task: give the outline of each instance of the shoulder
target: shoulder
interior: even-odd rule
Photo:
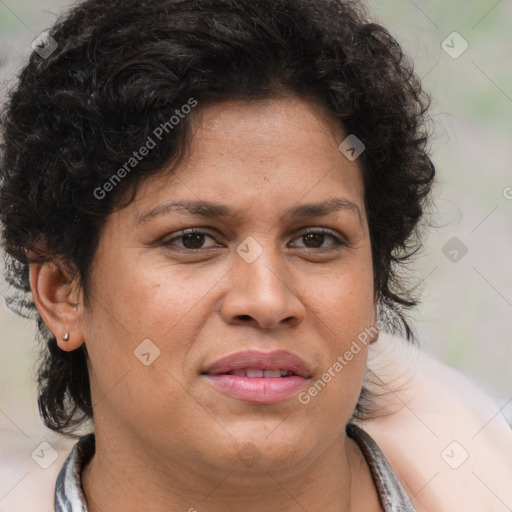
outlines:
[[[380,416],[361,425],[376,441],[402,482],[418,511],[431,512],[445,510],[500,512],[510,511],[512,504],[512,431],[496,403],[471,382],[457,372],[397,338],[382,336],[370,357],[369,366],[375,375],[378,396],[376,405]]]

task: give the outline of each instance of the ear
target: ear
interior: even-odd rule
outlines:
[[[50,262],[29,264],[30,274],[30,284],[34,301],[41,316],[46,325],[55,336],[59,347],[65,351],[72,351],[84,344],[84,338],[80,324],[81,313],[79,307],[81,300],[77,284],[78,278],[72,279],[61,264]]]

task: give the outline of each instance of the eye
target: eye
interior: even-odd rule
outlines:
[[[208,248],[215,247],[215,245],[207,247],[203,247],[206,238],[209,238],[214,241],[213,237],[202,231],[198,229],[192,228],[183,231],[179,233],[171,238],[164,241],[163,243],[165,246],[169,246],[176,245],[184,249],[195,250],[203,249]],[[174,242],[181,241],[182,245]]]
[[[190,251],[215,248],[220,246],[215,244],[215,238],[199,228],[192,228],[179,232],[170,238],[164,240],[163,245],[167,246],[171,246]],[[304,232],[294,240],[303,240],[304,244],[295,247],[302,247],[308,249],[316,249],[325,250],[336,249],[342,246],[347,246],[347,243],[341,238],[329,230],[321,228]],[[208,238],[214,242],[208,246],[204,246]],[[330,245],[324,245],[329,238],[333,241]]]
[[[301,234],[296,240],[302,239],[306,245],[301,246],[310,249],[327,249],[332,248],[336,249],[342,246],[348,245],[339,237],[334,234],[329,230],[323,228],[319,228],[314,230],[310,230]],[[334,240],[334,243],[329,246],[322,247],[327,238]]]

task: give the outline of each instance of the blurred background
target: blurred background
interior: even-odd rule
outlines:
[[[430,230],[423,253],[416,261],[417,283],[422,291],[422,302],[413,315],[413,322],[419,334],[423,350],[469,377],[504,407],[512,398],[512,14],[512,2],[508,0],[377,0],[367,2],[376,20],[382,22],[398,40],[414,62],[416,71],[433,100],[432,111],[435,132],[431,140],[432,156],[437,168],[435,228]],[[70,444],[44,428],[37,414],[34,371],[37,354],[34,323],[14,315],[1,301],[0,306],[0,447],[3,455],[18,450],[17,442],[6,442],[6,433],[17,433],[26,444],[34,447],[44,440],[65,450]],[[31,42],[69,6],[69,2],[52,0],[0,0],[0,97],[11,86],[31,50]],[[14,465],[8,470],[0,470],[0,510],[7,510],[5,493],[28,475]],[[5,282],[0,279],[0,291],[5,289]]]

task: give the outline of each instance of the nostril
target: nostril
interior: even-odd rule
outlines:
[[[251,316],[249,315],[241,315],[238,317],[242,320],[250,320],[251,318]]]

